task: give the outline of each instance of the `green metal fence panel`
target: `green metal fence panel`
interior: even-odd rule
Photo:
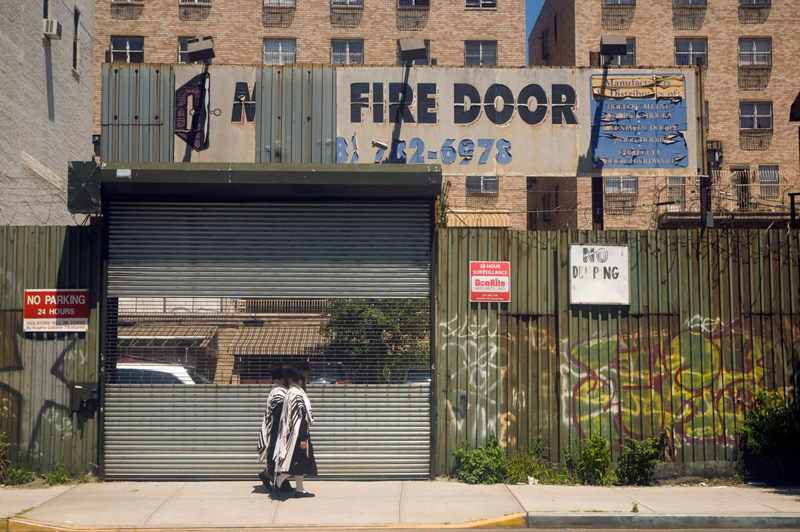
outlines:
[[[666,433],[669,460],[679,464],[718,463],[735,459],[738,429],[758,387],[789,394],[800,389],[800,253],[797,231],[711,230],[632,231],[516,232],[461,228],[440,230],[436,298],[437,320],[437,397],[444,397],[437,409],[437,473],[445,473],[452,464],[452,449],[461,442],[482,446],[488,433],[495,430],[508,450],[541,444],[548,460],[559,461],[568,447],[596,431],[610,441],[615,459],[626,439]],[[569,248],[571,244],[628,245],[631,305],[572,305],[569,301]],[[510,260],[512,300],[507,304],[469,303],[469,260]],[[485,355],[496,347],[499,336],[499,358]],[[498,374],[498,383],[487,382]]]
[[[0,430],[8,435],[12,445],[10,457],[14,465],[49,473],[60,464],[69,472],[93,471],[96,463],[99,437],[97,412],[73,412],[70,407],[70,388],[75,383],[98,383],[99,353],[100,227],[7,227],[0,227]],[[88,331],[84,333],[30,333],[23,330],[24,290],[77,288],[90,290],[90,309]]]

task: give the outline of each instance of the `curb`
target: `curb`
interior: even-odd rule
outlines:
[[[0,520],[0,532],[150,532],[195,531],[200,532],[221,531],[234,532],[232,531],[251,532],[281,530],[395,530],[471,529],[526,528],[526,513],[517,513],[498,518],[455,524],[405,524],[350,526],[343,525],[337,526],[280,526],[248,527],[199,527],[195,526],[175,527],[142,527],[132,526],[128,527],[118,526],[86,527],[58,524],[15,518]]]
[[[526,526],[530,528],[602,528],[615,529],[619,528],[656,529],[674,528],[689,529],[767,529],[796,528],[800,527],[800,514],[747,514],[725,515],[684,515],[654,514],[650,515],[628,514],[559,514],[527,513]]]

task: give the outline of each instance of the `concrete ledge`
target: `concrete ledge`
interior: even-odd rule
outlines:
[[[654,515],[598,513],[590,514],[561,514],[527,513],[526,526],[530,528],[589,528],[626,529],[630,528],[643,529],[760,529],[797,528],[800,524],[800,514],[714,515]]]

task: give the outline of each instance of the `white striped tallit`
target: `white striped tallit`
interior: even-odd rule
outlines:
[[[275,448],[274,457],[276,464],[276,474],[289,471],[301,424],[304,416],[309,427],[314,423],[310,402],[305,392],[298,385],[292,385],[286,395],[280,425],[280,429]]]
[[[267,458],[267,451],[270,441],[270,436],[272,432],[273,414],[276,412],[282,412],[287,392],[287,388],[281,384],[279,384],[272,389],[268,397],[262,422],[258,440],[257,449],[260,462],[266,462]]]

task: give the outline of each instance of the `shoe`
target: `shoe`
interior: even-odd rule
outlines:
[[[294,491],[294,490],[288,480],[285,480],[281,486],[280,487],[280,492],[284,493],[288,493]]]
[[[304,491],[295,491],[295,493],[294,497],[297,498],[306,498],[315,497],[315,494],[310,492]]]
[[[265,471],[263,471],[258,474],[258,477],[266,488],[268,489],[266,490],[271,490],[272,488],[272,484]]]

